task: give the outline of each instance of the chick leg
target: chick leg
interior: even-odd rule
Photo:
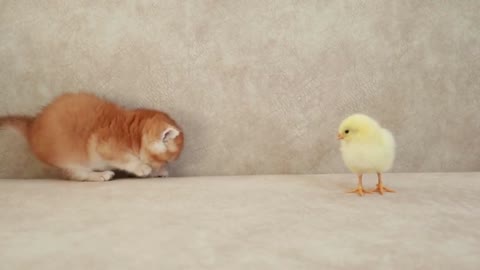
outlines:
[[[358,184],[357,188],[353,190],[348,192],[349,193],[356,193],[363,197],[364,193],[371,193],[363,188],[363,185],[362,180],[363,176],[362,174],[358,174]]]
[[[370,192],[379,192],[382,196],[384,193],[385,192],[395,192],[395,191],[384,186],[382,180],[382,175],[381,173],[377,173],[378,181],[377,187],[373,190]]]

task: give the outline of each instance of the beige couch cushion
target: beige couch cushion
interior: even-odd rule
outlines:
[[[399,192],[382,196],[377,194],[361,197],[343,192],[355,186],[355,177],[351,175],[218,177],[178,178],[143,180],[120,180],[103,183],[76,182],[45,180],[0,180],[0,269],[145,269],[413,269],[477,269],[480,264],[479,250],[480,202],[478,181],[480,173],[463,174],[407,174],[385,175],[386,184]],[[365,187],[374,188],[374,177],[366,177]]]

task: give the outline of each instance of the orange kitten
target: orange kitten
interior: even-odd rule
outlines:
[[[27,139],[31,150],[39,160],[62,171],[66,177],[73,180],[90,181],[110,181],[114,175],[113,170],[122,170],[140,177],[155,176],[168,176],[166,164],[177,159],[183,149],[184,134],[175,121],[163,112],[145,109],[127,110],[115,104],[99,98],[92,94],[80,93],[78,94],[65,94],[57,98],[40,113],[36,117],[18,116],[10,116],[0,117],[0,125],[10,125],[23,133]]]

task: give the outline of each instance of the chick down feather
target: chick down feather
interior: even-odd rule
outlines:
[[[380,126],[374,119],[362,114],[355,114],[345,119],[339,127],[339,134],[343,139],[341,143],[341,151],[343,160],[346,166],[354,173],[382,173],[391,169],[393,165],[395,157],[395,151],[396,145],[394,137],[390,131]]]

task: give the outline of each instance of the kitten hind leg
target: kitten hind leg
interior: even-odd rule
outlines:
[[[71,180],[82,181],[86,181],[99,182],[108,181],[112,179],[114,175],[114,171],[106,171],[96,172],[86,168],[68,168],[70,169],[65,169],[64,171],[67,177]]]

